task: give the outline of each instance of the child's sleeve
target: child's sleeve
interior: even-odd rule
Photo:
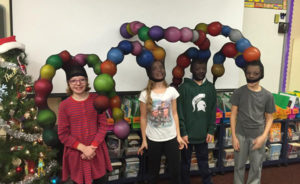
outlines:
[[[268,96],[268,100],[266,101],[265,112],[268,113],[272,114],[273,113],[276,111],[275,105],[274,98],[272,94],[269,94]]]
[[[184,95],[185,97],[184,90],[183,86],[184,85],[180,86],[178,90],[179,94],[179,97],[177,99],[177,109],[179,121],[180,131],[181,136],[186,136],[187,134],[186,128],[185,126],[184,109]]]
[[[71,135],[70,130],[70,123],[67,117],[67,114],[65,110],[66,109],[65,107],[66,105],[61,103],[59,107],[58,116],[58,136],[61,143],[68,147],[76,149],[79,143],[80,142],[76,140],[76,138]]]
[[[234,91],[230,99],[230,103],[233,105],[238,106],[239,102],[239,95],[240,97],[239,92],[241,90],[238,89]]]
[[[107,131],[107,119],[105,114],[104,112],[100,114],[98,114],[98,130],[92,143],[93,146],[98,147],[98,145],[102,143],[104,141]]]

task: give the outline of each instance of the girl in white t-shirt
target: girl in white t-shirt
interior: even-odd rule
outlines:
[[[146,71],[149,78],[148,84],[145,90],[142,91],[139,98],[141,115],[141,130],[143,142],[137,153],[142,155],[147,149],[147,165],[149,176],[149,183],[153,184],[157,183],[160,167],[161,156],[164,154],[167,160],[167,167],[173,184],[180,184],[180,150],[188,145],[181,139],[177,111],[176,99],[179,95],[176,89],[168,86],[165,80],[165,70],[163,62],[159,61],[155,61]]]

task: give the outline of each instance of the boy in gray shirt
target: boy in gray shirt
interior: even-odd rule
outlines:
[[[254,61],[252,62],[248,62],[244,69],[245,75],[247,80],[247,84],[235,90],[230,100],[232,104],[230,121],[232,133],[232,140],[234,151],[235,149],[234,158],[235,163],[234,170],[234,184],[244,184],[245,164],[249,156],[250,167],[247,184],[260,184],[262,164],[265,158],[265,144],[267,140],[269,131],[273,122],[273,118],[272,113],[275,112],[275,106],[273,96],[269,91],[260,86],[259,81],[264,77],[264,69],[262,63],[259,61]]]

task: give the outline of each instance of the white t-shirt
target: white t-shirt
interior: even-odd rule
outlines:
[[[167,141],[172,139],[176,137],[176,127],[172,113],[172,100],[176,99],[179,95],[178,91],[173,87],[168,87],[164,93],[156,93],[152,91],[151,92],[151,97],[153,102],[152,109],[151,113],[147,113],[147,118],[146,135],[150,140],[158,142]],[[139,101],[146,103],[147,98],[147,94],[145,90],[140,93]]]

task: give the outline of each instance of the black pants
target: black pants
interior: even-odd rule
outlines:
[[[108,175],[107,174],[102,177],[98,179],[93,180],[93,184],[106,184],[108,180]],[[77,183],[73,181],[74,184],[75,184]]]
[[[156,142],[149,140],[148,141],[147,162],[149,178],[149,183],[152,184],[156,184],[158,180],[160,167],[161,157],[164,154],[166,157],[167,162],[167,166],[171,179],[171,183],[174,184],[179,184],[181,183],[180,178],[180,151],[178,147],[178,143],[176,138],[173,139],[168,141],[162,142]]]
[[[200,144],[188,144],[188,149],[186,149],[184,148],[181,152],[181,160],[182,160],[181,164],[181,168],[182,172],[181,171],[182,183],[185,184],[190,184],[190,173],[191,157],[193,149],[194,147],[195,149],[195,151],[198,165],[200,174],[202,178],[203,184],[212,184],[211,179],[211,172],[208,165],[208,147],[207,143],[202,143]]]

